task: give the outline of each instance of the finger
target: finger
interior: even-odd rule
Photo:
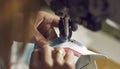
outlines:
[[[54,64],[54,68],[57,69],[61,69],[61,68],[64,63],[64,58],[65,52],[63,48],[62,47],[59,47],[55,48],[55,49],[53,53]]]
[[[42,46],[50,44],[49,43],[43,35],[37,30],[35,30],[33,34],[34,34],[33,37],[35,41],[38,45],[38,46]]]
[[[64,56],[65,62],[69,63],[70,61],[70,64],[72,60],[73,62],[74,55],[72,51],[67,51],[65,57]]]
[[[44,65],[45,63],[47,68],[45,69],[53,67],[53,63],[52,54],[53,48],[47,45],[45,46],[43,46],[42,49],[42,61]]]
[[[57,16],[53,14],[43,11],[40,11],[39,14],[40,18],[42,16],[47,24],[48,23],[49,23],[53,26],[58,27],[59,19],[60,19],[59,16]]]
[[[34,25],[36,28],[43,22],[44,18],[41,16],[37,16],[37,18],[34,24]]]
[[[39,46],[43,46],[45,44],[49,44],[49,43],[45,38],[37,29],[34,25],[35,24],[31,23],[31,33],[33,37],[33,39],[38,45]]]
[[[53,27],[54,26],[50,26],[52,25],[44,22],[43,21],[39,27],[38,25],[38,29],[41,34],[42,32],[42,34],[45,38],[49,40],[53,39],[57,37],[57,35]]]
[[[53,39],[57,37],[57,35],[54,29],[54,27],[58,27],[59,21],[59,17],[55,15],[51,15],[51,16],[48,20],[50,21],[46,23],[51,23],[47,25],[46,28],[48,28],[47,34],[47,38],[48,40]],[[51,34],[52,32],[52,36]]]
[[[60,17],[59,17],[55,15],[53,17],[53,21],[51,25],[55,27],[58,27],[59,23]]]
[[[52,27],[50,30],[49,28],[47,35],[47,39],[50,40],[54,39],[58,36],[57,35],[54,29]],[[51,34],[52,32],[52,36]]]
[[[75,69],[74,56],[74,55],[72,51],[68,51],[67,53],[66,51],[66,54],[64,58],[65,60],[64,67],[66,67],[70,69]]]
[[[47,39],[50,40],[50,39],[53,39],[57,37],[57,34],[55,32],[53,28],[53,26],[57,26],[58,25],[59,17],[55,15],[52,14],[50,14],[44,11],[41,11],[38,13],[37,19],[35,23],[36,23],[35,27],[38,27],[39,28],[39,31],[37,30],[36,35],[34,36],[35,39],[38,42],[37,44],[41,45],[41,46],[45,44],[49,44],[49,42],[47,41]],[[37,29],[37,28],[34,28]],[[52,32],[52,35],[51,35]],[[41,33],[43,33],[41,34]],[[48,38],[46,39],[46,38]],[[39,27],[38,27],[39,26]]]
[[[40,51],[38,49],[35,49],[32,53],[30,61],[30,69],[40,69],[41,66],[39,65],[41,65],[40,60],[41,62],[41,58],[40,58],[41,56]]]

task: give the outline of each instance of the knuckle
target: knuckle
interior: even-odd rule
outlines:
[[[63,61],[62,63],[58,58],[55,62],[56,65],[62,66],[63,65]]]
[[[55,48],[58,50],[63,49],[61,46],[59,46]]]
[[[52,67],[53,65],[52,61],[50,61],[46,60],[42,63],[48,67]]]
[[[73,67],[74,63],[73,65],[73,62],[66,62],[63,64],[67,67]]]
[[[42,47],[44,53],[45,50],[46,52],[51,50],[51,47],[47,45],[43,45]]]

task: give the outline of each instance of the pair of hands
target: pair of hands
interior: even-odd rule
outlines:
[[[61,47],[53,48],[48,45],[43,45],[41,50],[37,49],[34,50],[31,56],[30,67],[30,69],[75,69],[75,66],[73,56],[74,56],[72,51],[64,52],[66,51],[62,48]]]
[[[59,17],[48,13],[43,11],[40,11],[38,14],[36,21],[34,25],[34,33],[33,31],[34,38],[38,45],[41,46],[42,49],[41,50],[37,49],[34,50],[31,56],[30,65],[30,69],[75,69],[75,64],[72,62],[74,62],[73,58],[74,56],[72,51],[64,52],[66,51],[62,48],[61,47],[53,48],[49,46],[49,40],[57,37],[57,36],[53,28],[53,27],[57,27],[58,26],[59,18]]]

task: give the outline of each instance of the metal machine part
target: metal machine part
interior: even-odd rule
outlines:
[[[65,16],[64,18],[60,18],[59,25],[60,37],[63,41],[69,40],[71,37],[72,33],[71,29],[69,25],[69,21],[68,23],[69,19],[69,17]]]
[[[68,10],[67,14],[69,15],[71,20],[74,24],[78,23],[85,26],[87,28],[93,31],[96,31],[101,29],[101,24],[106,18],[108,14],[107,10],[109,6],[108,2],[106,1],[108,0],[46,0],[51,9],[55,12],[55,14],[61,17],[63,17],[65,13],[64,10],[66,7]]]
[[[108,14],[107,10],[109,6],[108,2],[106,1],[108,0],[46,0],[47,3],[54,12],[57,15],[61,18],[59,22],[60,38],[64,39],[62,40],[64,41],[68,39],[69,40],[72,34],[72,30],[73,31],[77,30],[77,24],[83,25],[84,26],[89,29],[93,31],[97,31],[100,30],[102,26],[102,21],[103,23],[106,19]],[[70,19],[65,19],[68,18]]]

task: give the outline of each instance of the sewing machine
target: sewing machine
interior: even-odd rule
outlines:
[[[83,25],[85,27],[93,31],[97,31],[101,29],[102,25],[102,22],[104,22],[108,16],[108,11],[107,11],[109,6],[109,2],[108,4],[107,0],[46,0],[47,3],[54,12],[54,13],[60,17],[59,25],[60,37],[63,41],[68,40],[70,39],[72,35],[72,31],[76,31],[77,29],[77,24]]]

